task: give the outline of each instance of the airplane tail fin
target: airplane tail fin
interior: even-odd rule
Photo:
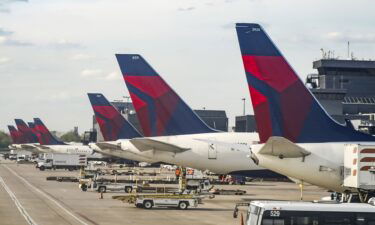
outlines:
[[[13,145],[14,144],[22,144],[22,136],[21,136],[19,131],[13,126],[12,125],[8,125],[8,130],[9,130]]]
[[[36,135],[34,135],[30,127],[21,119],[15,119],[15,122],[18,130],[21,134],[23,137],[25,143],[38,143],[38,139]]]
[[[309,90],[305,86],[261,26],[257,24],[245,23],[237,23],[236,28],[243,61],[259,134],[262,143],[266,142],[270,136],[279,136],[284,137],[293,142],[302,143],[356,141],[374,141],[375,138],[342,125],[333,120],[321,106]]]
[[[42,145],[65,145],[65,143],[56,139],[51,133],[48,129],[39,118],[34,118],[35,129],[37,130],[39,137],[39,143]]]
[[[38,130],[37,130],[34,122],[27,122],[28,125],[31,130],[32,134],[35,136],[39,143],[39,135],[40,137]]]
[[[130,93],[131,98],[141,124],[142,129],[145,136],[152,136],[175,135],[217,132],[202,121],[199,117],[173,90],[159,75],[139,54],[116,54],[117,59],[125,82]]]
[[[98,123],[103,136],[106,141],[114,141],[120,139],[130,139],[138,137],[142,137],[142,135],[138,132],[134,126],[127,121],[121,114],[105,97],[105,96],[99,93],[88,93],[88,96],[95,114],[95,117]]]

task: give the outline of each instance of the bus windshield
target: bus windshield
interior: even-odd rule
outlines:
[[[254,205],[250,205],[250,208],[247,214],[247,223],[245,224],[250,225],[257,225],[258,223],[258,221],[261,209],[260,207]]]

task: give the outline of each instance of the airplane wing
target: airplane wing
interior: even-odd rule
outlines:
[[[47,146],[43,145],[42,145],[37,146],[41,149],[46,150],[51,150],[51,148]]]
[[[20,147],[25,150],[37,150],[39,146],[38,144],[38,146],[31,144],[20,144]]]
[[[120,145],[104,142],[99,142],[95,144],[101,149],[117,150],[122,150],[121,147],[122,146],[118,146]]]
[[[148,138],[133,138],[135,139],[131,139],[130,141],[138,150],[142,152],[143,151],[154,150],[170,152],[176,153],[180,153],[191,149],[182,147],[166,142],[156,140]]]
[[[36,153],[43,153],[50,152],[50,148],[49,147],[37,144],[19,144],[19,148],[22,150],[25,150],[30,151]]]
[[[286,138],[273,136],[268,139],[268,140],[258,152],[260,154],[276,156],[282,158],[295,158],[304,157],[311,154],[312,153],[304,149],[292,142],[287,139]]]

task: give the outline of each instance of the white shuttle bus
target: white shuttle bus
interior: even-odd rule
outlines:
[[[375,225],[375,206],[374,202],[370,203],[347,203],[325,202],[299,202],[277,201],[252,201],[251,203],[247,203],[249,206],[247,213],[246,222],[243,224],[250,225]],[[237,217],[238,210],[238,206],[245,206],[245,204],[238,203],[235,208],[234,217]]]

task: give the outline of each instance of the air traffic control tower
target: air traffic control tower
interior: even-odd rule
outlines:
[[[306,79],[306,84],[326,110],[334,119],[341,123],[345,123],[345,119],[356,120],[360,120],[363,129],[367,126],[372,127],[372,123],[374,122],[375,108],[375,61],[355,60],[321,59],[313,62],[313,68],[317,70],[318,74],[309,74]]]

